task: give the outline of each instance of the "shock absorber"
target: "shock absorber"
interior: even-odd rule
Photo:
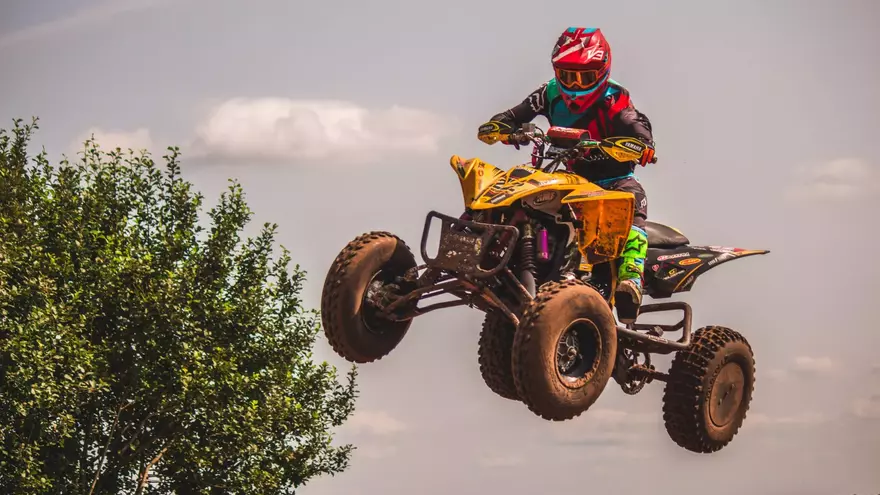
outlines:
[[[534,296],[536,292],[536,284],[535,275],[536,271],[535,252],[535,235],[532,223],[528,222],[523,225],[523,235],[520,246],[520,256],[519,265],[521,282],[529,293]]]
[[[545,262],[549,260],[548,231],[543,226],[539,226],[537,233],[537,257],[541,262]]]

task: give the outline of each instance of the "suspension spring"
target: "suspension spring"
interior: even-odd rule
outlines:
[[[528,271],[535,276],[536,270],[535,251],[536,253],[534,229],[531,224],[526,224],[524,227],[524,233],[521,244],[520,253],[520,261],[519,266],[522,271]]]

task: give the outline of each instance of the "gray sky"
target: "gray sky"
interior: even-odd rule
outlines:
[[[730,263],[702,277],[684,298],[694,305],[696,325],[721,324],[745,333],[757,355],[757,390],[746,424],[730,446],[711,456],[695,456],[675,446],[663,431],[660,382],[629,398],[612,383],[590,412],[564,424],[543,421],[519,404],[494,397],[479,376],[475,350],[482,313],[458,307],[419,318],[399,348],[381,362],[361,367],[359,410],[337,438],[360,446],[348,471],[338,477],[316,480],[301,491],[307,495],[375,493],[392,494],[548,493],[562,489],[600,493],[611,488],[681,494],[876,494],[880,487],[880,333],[869,319],[869,305],[877,300],[876,221],[868,215],[880,197],[876,116],[880,110],[877,22],[880,8],[875,1],[602,2],[558,0],[552,3],[451,1],[430,3],[384,0],[339,2],[163,0],[0,0],[0,114],[7,129],[13,117],[40,116],[42,128],[36,138],[56,160],[92,132],[102,145],[146,146],[158,157],[170,143],[183,146],[184,172],[213,204],[231,176],[241,181],[255,214],[253,230],[266,220],[280,223],[280,240],[309,273],[307,303],[317,307],[324,274],[340,248],[363,230],[393,230],[417,248],[424,216],[430,208],[457,215],[460,209],[459,187],[448,163],[449,155],[479,156],[504,168],[527,159],[527,152],[485,146],[474,138],[478,124],[514,104],[552,75],[548,55],[559,32],[569,25],[601,26],[613,47],[613,77],[630,89],[636,105],[652,119],[660,162],[638,172],[650,198],[649,218],[681,228],[694,243],[771,249],[770,255]],[[347,369],[321,339],[316,356]]]

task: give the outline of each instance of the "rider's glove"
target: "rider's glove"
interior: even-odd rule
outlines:
[[[649,163],[656,163],[657,159],[655,155],[655,150],[652,144],[648,144],[646,148],[643,152],[641,157],[639,161],[639,164],[644,167]]]
[[[487,144],[491,145],[500,140],[503,144],[510,144],[507,142],[507,138],[515,129],[508,123],[498,120],[490,120],[479,127],[477,135],[478,139]]]

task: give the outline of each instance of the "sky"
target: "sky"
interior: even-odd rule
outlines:
[[[653,383],[635,397],[627,396],[612,382],[589,412],[562,424],[543,421],[520,404],[497,397],[480,380],[476,346],[483,313],[456,307],[417,318],[401,345],[383,360],[360,367],[358,407],[335,441],[357,445],[350,467],[340,475],[315,479],[300,494],[455,494],[637,491],[678,495],[717,494],[877,495],[880,491],[880,332],[868,313],[878,297],[877,233],[871,212],[880,198],[880,161],[877,154],[880,72],[877,64],[879,4],[874,1],[741,1],[522,2],[348,0],[335,2],[194,0],[0,0],[0,127],[9,128],[13,118],[41,118],[36,140],[55,161],[74,154],[91,134],[102,147],[145,148],[158,158],[170,144],[182,147],[183,172],[213,205],[231,177],[241,182],[254,215],[249,234],[266,221],[279,223],[278,239],[308,273],[305,303],[317,308],[324,275],[340,248],[363,231],[386,230],[399,234],[416,252],[426,212],[460,213],[460,190],[447,161],[452,154],[480,158],[505,168],[527,160],[527,151],[480,144],[475,137],[479,123],[519,102],[552,75],[549,56],[558,34],[568,26],[600,26],[612,45],[614,78],[630,90],[634,104],[652,120],[659,162],[637,171],[649,197],[649,219],[678,227],[695,243],[771,250],[770,255],[728,263],[699,278],[691,292],[672,298],[693,304],[695,326],[724,325],[744,333],[756,353],[757,383],[751,408],[741,431],[725,449],[709,456],[688,453],[671,442],[662,425],[662,383]],[[344,370],[349,366],[320,338],[315,354]],[[664,370],[670,358],[658,357],[654,364]]]

